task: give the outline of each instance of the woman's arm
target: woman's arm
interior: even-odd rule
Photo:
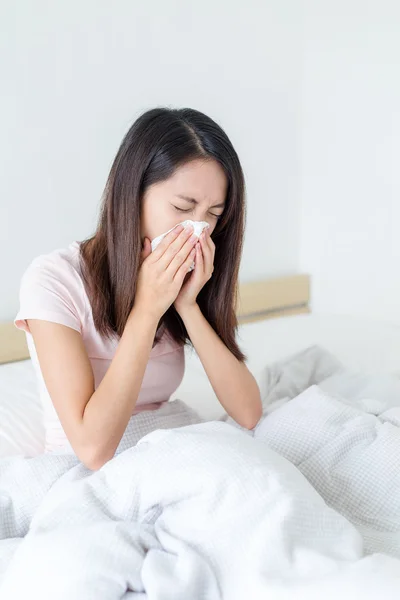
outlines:
[[[28,324],[33,337],[41,369],[48,391],[67,437],[79,459],[90,469],[97,469],[112,458],[134,410],[155,335],[158,321],[148,313],[138,310],[133,310],[120,340],[114,357],[103,379],[96,390],[94,390],[94,377],[88,356],[80,333],[63,325],[37,320],[29,320]]]
[[[215,251],[215,245],[206,231],[201,234],[199,243],[196,244],[195,270],[180,291],[174,303],[176,309],[183,321],[191,341],[201,361],[218,399],[229,415],[242,426],[250,429],[254,428],[262,415],[262,405],[258,385],[244,363],[239,361],[229,350],[215,332],[202,313],[196,301],[197,295],[204,285],[212,276]]]
[[[180,308],[180,315],[186,327],[188,334],[197,353],[218,399],[229,415],[238,423],[248,429],[254,428],[262,415],[262,407],[258,385],[245,364],[239,361],[235,357],[220,339],[205,318],[197,304]]]
[[[182,285],[184,278],[193,259],[193,246],[195,241],[191,236],[193,230],[177,227],[165,237],[155,251],[151,252],[150,240],[146,240],[143,252],[143,263],[139,272],[135,302],[110,365],[98,388],[94,391],[94,378],[90,362],[80,333],[66,326],[42,320],[28,319],[28,324],[33,337],[45,383],[66,435],[78,458],[92,469],[97,469],[112,458],[134,410],[160,318],[175,299]]]

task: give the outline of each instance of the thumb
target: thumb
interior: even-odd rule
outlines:
[[[142,262],[143,261],[151,254],[151,243],[149,239],[150,238],[145,237],[144,239],[141,255]]]

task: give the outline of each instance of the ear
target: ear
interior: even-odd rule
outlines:
[[[151,244],[150,240],[146,237],[145,236],[143,243],[141,257],[142,262],[150,255],[152,251],[151,248]]]

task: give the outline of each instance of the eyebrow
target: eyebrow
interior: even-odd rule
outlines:
[[[198,204],[198,201],[195,199],[194,198],[179,194],[176,194],[176,198],[177,197],[183,200],[184,200],[193,204]],[[224,208],[225,204],[224,202],[217,204],[210,207],[211,208]]]

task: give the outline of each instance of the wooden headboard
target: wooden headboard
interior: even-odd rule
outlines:
[[[310,312],[309,306],[310,296],[310,279],[308,275],[296,275],[240,284],[238,302],[238,316],[239,324],[288,315],[292,315]],[[14,324],[9,322],[0,323],[0,364],[27,359],[29,355],[26,341],[25,333],[15,328]]]
[[[22,360],[29,358],[28,346],[27,348],[25,333],[17,329],[12,322],[0,322],[0,364]]]
[[[245,323],[283,316],[289,315],[293,315],[310,312],[310,276],[305,274],[277,278],[246,283],[241,283],[239,287],[238,310],[238,317],[239,323]]]

